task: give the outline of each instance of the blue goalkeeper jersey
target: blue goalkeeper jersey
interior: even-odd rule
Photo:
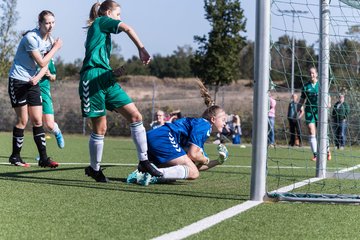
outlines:
[[[197,146],[203,150],[204,144],[210,135],[211,131],[211,125],[206,119],[200,118],[181,118],[172,123],[165,123],[171,129],[174,134],[178,136],[179,142],[181,147],[187,151],[190,145],[193,144]]]
[[[205,156],[207,156],[204,150],[204,144],[210,135],[211,131],[212,131],[210,122],[205,119],[201,118],[181,118],[172,123],[167,123],[163,126],[159,128],[151,130],[147,133],[148,150],[149,156],[155,163],[164,163],[170,161],[186,154],[191,144],[198,146],[202,151]]]

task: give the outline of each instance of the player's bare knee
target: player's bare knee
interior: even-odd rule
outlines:
[[[39,127],[43,126],[43,124],[41,120],[36,120],[32,121],[33,128],[34,127]]]
[[[53,131],[54,127],[54,123],[43,122],[43,125],[45,129],[49,131]]]
[[[20,129],[24,129],[25,128],[27,124],[27,120],[19,119],[16,124],[16,127]]]
[[[141,113],[139,112],[135,112],[137,113],[132,114],[131,119],[132,122],[141,122],[143,118],[142,117]]]
[[[200,175],[198,170],[196,169],[190,169],[189,174],[187,179],[190,180],[194,180],[198,178],[199,176]]]
[[[103,127],[100,127],[93,131],[95,133],[101,135],[105,135],[106,131],[107,131],[107,127],[105,126],[101,126]]]

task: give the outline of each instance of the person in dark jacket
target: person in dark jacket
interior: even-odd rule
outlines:
[[[332,112],[332,122],[334,138],[335,144],[337,148],[338,149],[343,150],[345,146],[346,140],[346,133],[348,124],[347,123],[347,119],[350,112],[350,110],[349,106],[345,101],[345,95],[342,93],[339,94],[339,98],[338,100],[333,107]]]

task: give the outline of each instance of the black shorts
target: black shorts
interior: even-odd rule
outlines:
[[[42,105],[42,101],[39,84],[35,85],[36,86],[32,85],[28,82],[23,81],[11,78],[9,78],[8,92],[10,98],[11,104],[13,108],[22,106],[26,105],[33,106],[40,106]]]

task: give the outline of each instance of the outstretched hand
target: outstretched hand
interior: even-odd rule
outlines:
[[[144,48],[140,48],[139,51],[139,55],[140,59],[144,65],[146,65],[150,63],[151,58],[149,54],[145,48],[143,47]]]
[[[228,151],[225,145],[221,144],[219,144],[217,148],[219,156],[218,159],[217,159],[220,164],[223,164],[228,158]]]

